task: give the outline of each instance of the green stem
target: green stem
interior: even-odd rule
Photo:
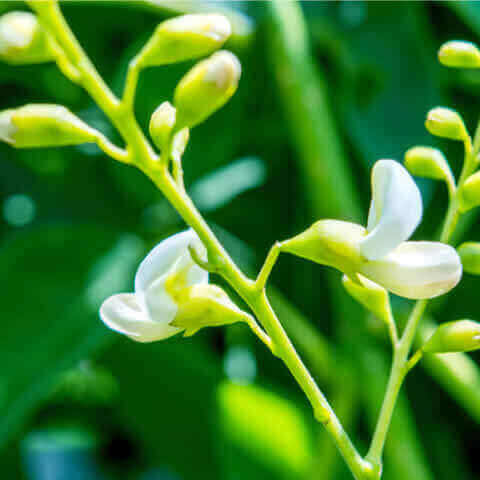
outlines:
[[[270,338],[276,355],[283,360],[311,403],[316,418],[322,423],[333,438],[351,470],[357,480],[371,478],[370,465],[359,455],[325,397],[316,384],[308,370],[300,358],[269,303],[264,289],[255,288],[255,283],[244,275],[229,256],[183,189],[180,189],[169,173],[165,165],[158,162],[158,158],[138,125],[132,111],[133,96],[130,92],[131,86],[136,84],[135,75],[131,75],[126,87],[127,103],[123,105],[110,90],[85,54],[62,15],[57,2],[48,2],[30,2],[31,6],[36,10],[42,22],[60,44],[69,60],[79,71],[79,82],[112,121],[123,137],[128,147],[128,160],[142,170],[158,187],[190,227],[194,229],[207,249],[209,261],[247,303],[261,323]]]
[[[397,347],[394,352],[394,356],[388,384],[376,427],[366,459],[374,465],[381,466],[383,451],[388,431],[399,392],[404,379],[409,370],[409,355],[419,324],[428,304],[428,300],[419,300],[415,304],[406,325],[405,330]],[[461,173],[459,179],[458,184],[459,188],[473,172],[477,165],[476,156],[480,147],[480,122],[478,123],[473,144],[469,136],[464,142],[465,156]],[[441,243],[448,243],[454,232],[460,217],[458,206],[457,192],[454,196],[450,198],[448,210],[440,238]],[[420,359],[414,356],[411,360],[413,367],[413,362]]]

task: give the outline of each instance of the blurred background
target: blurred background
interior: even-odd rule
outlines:
[[[286,369],[242,326],[204,330],[190,339],[176,338],[153,344],[138,344],[108,330],[98,318],[98,306],[109,294],[132,290],[134,270],[147,251],[161,239],[186,227],[142,173],[107,158],[94,146],[16,151],[2,144],[0,150],[0,289],[2,330],[0,336],[0,465],[2,478],[33,480],[128,480],[351,479],[331,442],[314,421],[309,406]],[[235,32],[227,46],[242,58],[243,74],[238,93],[226,107],[193,131],[183,165],[190,194],[224,244],[245,271],[256,272],[272,243],[298,232],[323,216],[365,222],[369,199],[369,168],[379,158],[403,159],[404,151],[416,144],[435,145],[445,151],[455,172],[460,168],[461,150],[454,142],[437,141],[424,130],[424,117],[430,108],[442,104],[461,111],[470,130],[475,128],[480,109],[480,73],[446,69],[436,62],[437,47],[450,38],[480,41],[480,2],[434,2],[227,2],[127,0],[115,1],[61,2],[65,16],[108,84],[120,94],[127,65],[162,19],[184,12],[221,11],[231,18]],[[365,452],[384,391],[391,356],[382,325],[355,304],[341,291],[339,274],[285,255],[273,272],[271,296],[282,322],[361,450]],[[480,371],[474,356],[446,355],[427,359],[410,376],[396,412],[385,455],[385,480],[472,480],[479,477]],[[0,109],[36,102],[61,103],[118,143],[119,137],[87,95],[60,74],[54,64],[14,67],[0,66]],[[173,88],[190,65],[184,63],[165,68],[152,68],[142,74],[135,109],[144,128],[157,105],[172,97]],[[467,317],[479,320],[478,279],[466,274],[462,283],[449,297],[433,304],[425,325]],[[433,238],[445,213],[446,195],[442,185],[420,180],[427,214],[415,238]],[[462,239],[480,240],[480,229],[474,213],[461,224]],[[400,322],[409,310],[409,302],[393,299]],[[1,2],[0,12],[26,8],[22,2]]]

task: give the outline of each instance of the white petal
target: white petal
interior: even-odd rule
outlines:
[[[461,278],[462,268],[460,259],[455,249],[448,245],[437,242],[404,242],[382,260],[368,261],[362,266],[360,273],[394,293],[403,297],[414,299],[432,298],[443,294],[454,288]]]
[[[361,243],[360,247],[362,255],[370,260],[375,260],[383,257],[411,236],[421,220],[422,214],[422,201],[420,192],[414,181],[406,169],[400,164],[392,160],[378,160],[374,166],[372,172],[372,199],[369,213],[367,229],[369,233]]]
[[[135,293],[144,293],[148,287],[155,279],[159,278],[170,270],[181,256],[188,252],[188,246],[192,243],[201,243],[193,229],[179,233],[168,238],[159,243],[146,257],[140,265],[137,271],[135,279]]]
[[[142,307],[137,300],[135,294],[118,294],[110,297],[104,301],[100,309],[100,315],[102,320],[108,327],[133,339],[140,342],[150,342],[167,338],[179,332],[180,329],[159,323],[154,322],[149,318],[147,313]]]

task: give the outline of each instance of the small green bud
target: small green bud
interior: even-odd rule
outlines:
[[[428,131],[433,135],[454,140],[464,141],[469,137],[462,119],[458,113],[450,108],[438,107],[429,111],[427,117],[425,124]]]
[[[149,129],[150,135],[156,146],[162,150],[163,150],[169,147],[170,139],[175,123],[176,117],[176,109],[168,101],[164,101],[155,111],[150,118]]]
[[[480,51],[474,43],[463,41],[449,41],[441,46],[438,54],[439,60],[442,64],[449,67],[464,68],[480,68]]]
[[[476,275],[480,275],[480,243],[476,242],[464,242],[457,250],[460,257],[463,266],[463,270],[468,273]]]
[[[392,314],[388,292],[384,288],[377,284],[360,275],[357,275],[358,282],[353,281],[353,280],[345,274],[342,279],[342,283],[347,293],[351,296],[365,308],[379,318],[385,323],[388,324]]]
[[[231,34],[231,26],[229,21],[225,16],[217,14],[190,14],[171,19],[161,23],[143,49],[139,56],[139,63],[143,66],[150,66],[170,64],[196,58],[207,55],[221,47]]]
[[[443,324],[438,327],[430,338],[421,349],[428,353],[442,353],[465,352],[476,350],[480,348],[480,323],[469,320],[460,320]]]
[[[241,73],[241,66],[236,56],[227,51],[221,51],[214,54],[209,58],[198,63],[184,76],[177,86],[174,95],[174,104],[177,109],[177,121],[176,128],[193,127],[203,121],[226,103],[236,91]]]
[[[240,321],[246,321],[247,314],[241,310],[233,303],[225,292],[220,287],[209,284],[196,284],[186,289],[177,297],[178,307],[178,311],[171,325],[180,328],[184,329],[184,336],[190,336],[194,334],[202,328],[219,326],[231,324]]]
[[[464,213],[469,210],[480,205],[480,172],[477,172],[469,177],[463,184],[459,189],[458,194],[458,199],[460,211]]]
[[[417,146],[409,149],[405,155],[405,166],[412,175],[439,180],[443,180],[449,182],[453,180],[453,175],[446,159],[440,150],[429,147]]]
[[[53,60],[53,56],[48,36],[39,23],[37,17],[31,13],[22,11],[12,11],[0,17],[0,58],[7,63],[16,64],[29,64],[45,62]]]
[[[364,260],[361,254],[359,245],[361,240],[366,236],[367,232],[362,226],[347,222],[335,220],[320,220],[312,225],[311,227],[302,233],[288,240],[282,242],[282,251],[288,252],[295,255],[324,265],[331,266],[345,273],[350,276],[354,276],[361,264]]]
[[[31,104],[15,109],[0,111],[0,139],[18,148],[43,147],[73,145],[96,141],[98,132],[90,127],[63,106],[48,104]]]
[[[174,135],[172,143],[171,151],[171,155],[173,159],[179,161],[183,155],[188,143],[189,139],[189,128],[184,128]]]

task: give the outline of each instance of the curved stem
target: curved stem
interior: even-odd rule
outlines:
[[[175,208],[188,225],[194,229],[207,249],[209,262],[248,304],[265,329],[266,335],[256,324],[252,326],[263,340],[271,345],[276,355],[283,360],[311,403],[315,416],[325,427],[335,441],[346,462],[357,480],[373,479],[371,467],[358,453],[329,404],[300,358],[270,305],[263,287],[276,260],[278,246],[274,246],[273,250],[259,276],[259,282],[254,282],[245,276],[236,265],[215,236],[184,190],[180,188],[169,173],[165,165],[161,163],[139,127],[132,110],[135,89],[138,77],[138,70],[136,62],[132,62],[126,83],[123,102],[120,102],[110,90],[85,54],[62,15],[57,3],[52,1],[44,2],[33,2],[29,3],[37,12],[41,21],[61,46],[70,62],[76,67],[79,73],[78,81],[110,118],[123,137],[127,145],[127,156],[124,160],[136,165],[154,182]],[[120,155],[118,151],[106,139],[100,138],[99,143],[109,154]]]

